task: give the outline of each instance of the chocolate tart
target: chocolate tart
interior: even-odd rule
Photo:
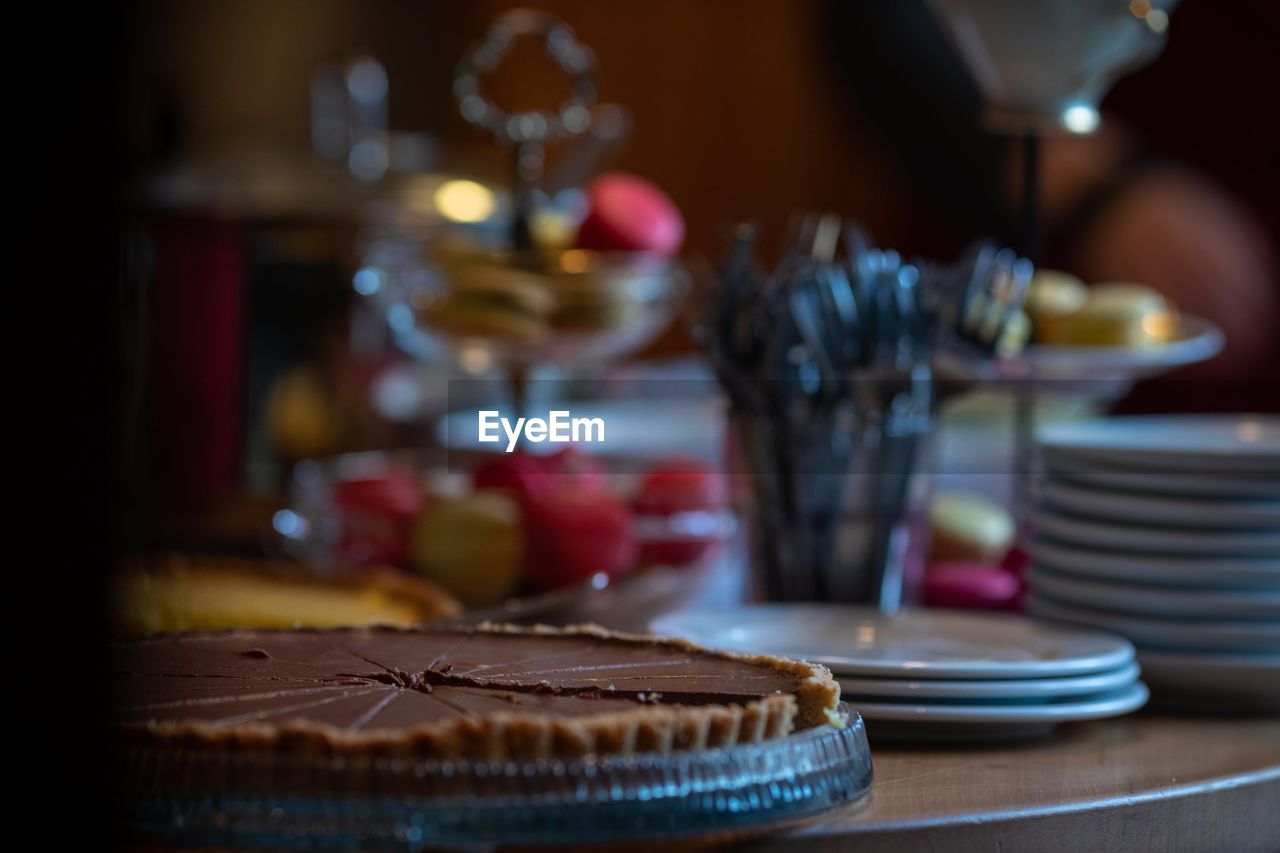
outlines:
[[[824,724],[838,725],[839,686],[825,667],[770,656],[712,652],[683,641],[611,633],[593,625],[560,629],[486,625],[471,629],[400,629],[385,627],[318,630],[195,632],[114,643],[110,723],[128,740],[151,745],[200,746],[289,755],[323,754],[510,760],[669,752],[758,742]]]

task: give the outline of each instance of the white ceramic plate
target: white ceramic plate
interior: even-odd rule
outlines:
[[[1270,560],[1249,558],[1201,558],[1178,555],[1157,555],[1123,554],[1078,547],[1037,538],[1030,542],[1027,549],[1033,561],[1061,573],[1107,581],[1126,581],[1171,587],[1246,588],[1280,592],[1280,558]]]
[[[1054,477],[1063,481],[1115,491],[1136,492],[1150,495],[1181,496],[1196,498],[1280,501],[1280,478],[1273,474],[1257,475],[1216,475],[1207,473],[1189,474],[1123,470],[1101,464],[1084,461],[1063,464],[1046,459],[1048,471]]]
[[[1280,703],[1280,655],[1257,655],[1203,654],[1142,650],[1139,654],[1144,676],[1157,689],[1212,696],[1219,695],[1248,698],[1261,702]]]
[[[1135,379],[1209,359],[1220,351],[1224,342],[1221,330],[1208,320],[1190,315],[1181,315],[1178,339],[1164,344],[1145,347],[1112,346],[1108,347],[1030,345],[1014,362],[1016,366],[1021,366],[1029,378],[1039,380],[1077,381],[1082,377],[1111,377],[1119,375]],[[1011,368],[1010,373],[1019,374]]]
[[[940,705],[924,703],[876,703],[856,701],[849,702],[864,718],[873,723],[878,720],[948,723],[1014,724],[1039,723],[1058,723],[1118,716],[1136,710],[1146,703],[1149,693],[1143,682],[1136,682],[1117,691],[1079,699],[1032,705]]]
[[[891,697],[905,700],[922,699],[1018,701],[1023,700],[1046,701],[1059,698],[1103,693],[1124,688],[1137,680],[1140,670],[1136,664],[1131,663],[1114,670],[1078,677],[1035,679],[1011,679],[987,681],[963,679],[879,679],[844,677],[839,678],[844,699],[856,704],[860,697]]]
[[[1034,564],[1024,577],[1033,593],[1061,602],[1093,608],[1150,616],[1195,619],[1255,619],[1280,621],[1280,591],[1177,589],[1133,585],[1073,577],[1049,571]]]
[[[1280,561],[1280,530],[1266,531],[1198,531],[1131,524],[1110,523],[1062,515],[1043,507],[1037,507],[1031,514],[1032,525],[1040,535],[1076,546],[1152,555],[1194,555],[1212,557],[1257,557]]]
[[[1106,671],[1126,665],[1133,657],[1132,645],[1123,639],[1102,633],[1049,626],[1013,615],[968,613],[942,610],[907,610],[891,616],[867,607],[813,604],[774,604],[732,608],[682,611],[659,618],[650,625],[654,633],[682,637],[711,647],[742,651],[766,652],[822,663],[841,676],[995,679],[1063,677]]]
[[[1198,652],[1219,651],[1258,653],[1280,653],[1280,621],[1252,622],[1199,621],[1147,618],[1098,610],[1069,604],[1037,594],[1029,597],[1026,606],[1029,613],[1047,619],[1114,632],[1131,640],[1139,646]]]
[[[1173,498],[1131,494],[1068,484],[1050,479],[1039,482],[1037,486],[1038,499],[1047,506],[1067,513],[1120,523],[1133,523],[1217,530],[1280,530],[1280,501],[1244,501]]]
[[[1060,460],[1069,465],[1071,459],[1095,461],[1128,469],[1166,471],[1180,473],[1195,472],[1257,474],[1280,472],[1280,417],[1247,415],[1116,416],[1114,417],[1049,424],[1037,429],[1036,442],[1048,460]]]

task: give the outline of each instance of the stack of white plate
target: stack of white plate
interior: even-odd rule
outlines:
[[[871,738],[976,739],[1035,736],[1047,733],[1060,723],[1109,717],[1133,711],[1146,703],[1147,689],[1139,680],[1132,644],[1114,635],[1042,624],[1016,616],[912,609],[890,616],[868,608],[834,605],[776,605],[732,609],[690,610],[661,617],[650,626],[655,633],[683,637],[708,646],[732,650],[770,653],[822,663],[830,668],[840,682],[844,698],[865,718]]]
[[[1027,610],[1042,617],[1112,631],[1134,641],[1145,677],[1161,699],[1227,710],[1280,706],[1280,418],[1249,416],[1128,416],[1042,427],[1037,438],[1044,474],[1037,484]]]

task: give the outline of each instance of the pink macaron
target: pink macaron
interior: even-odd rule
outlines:
[[[996,610],[1018,609],[1022,592],[1022,582],[1016,575],[997,566],[966,562],[939,562],[926,567],[923,595],[925,606]]]
[[[647,252],[667,256],[677,254],[684,239],[684,221],[674,202],[656,185],[638,176],[622,173],[606,173],[597,178],[587,189],[589,211],[580,228],[577,241],[578,248],[599,251],[618,251]]]

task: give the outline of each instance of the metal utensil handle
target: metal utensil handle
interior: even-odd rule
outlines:
[[[542,174],[544,145],[550,140],[582,133],[591,125],[591,108],[597,96],[594,53],[577,40],[573,29],[558,18],[536,10],[516,9],[499,16],[475,46],[463,56],[455,72],[454,91],[462,116],[467,122],[488,132],[501,144],[513,147],[515,152],[514,179],[513,243],[516,250],[532,249],[529,220],[533,204],[533,192]],[[539,38],[552,61],[572,79],[568,96],[556,109],[507,112],[482,93],[479,76],[491,73],[498,67],[518,37],[531,36]]]

